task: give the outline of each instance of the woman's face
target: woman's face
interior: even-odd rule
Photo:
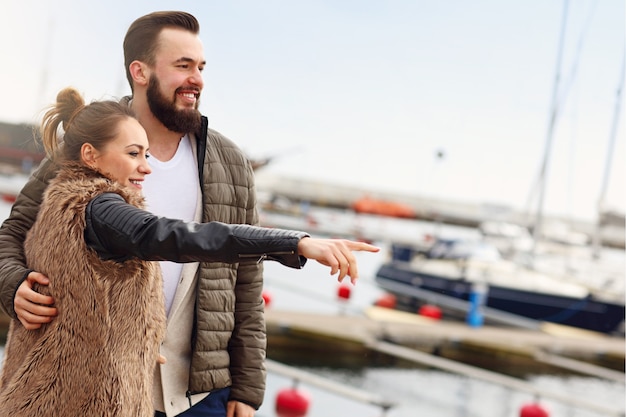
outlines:
[[[151,174],[151,169],[147,161],[148,156],[148,139],[145,131],[136,119],[129,117],[120,122],[118,135],[113,140],[106,144],[104,148],[100,150],[92,149],[95,154],[93,160],[85,162],[90,166],[123,185],[140,192],[142,188],[142,182],[147,174]]]

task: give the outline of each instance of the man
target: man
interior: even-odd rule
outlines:
[[[207,126],[206,119],[197,111],[203,84],[202,73],[205,63],[198,22],[192,15],[182,12],[157,12],[139,18],[130,26],[124,41],[125,67],[133,95],[125,100],[131,106],[149,137],[152,173],[144,182],[147,208],[155,214],[187,220],[258,224],[254,178],[249,162],[235,144]],[[166,336],[160,352],[168,361],[156,369],[154,403],[156,415],[252,417],[262,402],[265,388],[264,360],[266,343],[262,295],[262,262],[234,265],[210,263],[194,264],[162,264],[168,322]],[[11,214],[0,230],[0,301],[4,312],[19,319],[26,329],[35,329],[52,320],[57,313],[52,299],[33,291],[33,284],[48,285],[47,277],[25,267],[22,243],[37,214],[43,191],[57,169],[52,162],[46,162],[35,172],[18,197]],[[357,271],[351,251],[338,241],[333,246],[332,274],[338,272],[341,280],[346,274],[356,279]]]

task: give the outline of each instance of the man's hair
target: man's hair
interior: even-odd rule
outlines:
[[[123,44],[125,63],[126,75],[132,91],[134,90],[132,78],[129,68],[130,64],[136,60],[144,62],[152,66],[155,62],[155,56],[158,45],[158,36],[164,28],[176,28],[189,31],[194,34],[199,34],[199,23],[195,17],[189,13],[178,11],[161,11],[148,14],[137,19],[130,26],[126,34]]]

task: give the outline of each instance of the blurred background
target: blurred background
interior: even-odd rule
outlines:
[[[323,268],[312,265],[295,272],[270,263],[265,267],[270,349],[267,356],[328,380],[320,385],[303,376],[303,385],[312,395],[309,416],[384,415],[384,409],[327,387],[336,383],[385,397],[395,404],[388,417],[430,416],[523,417],[545,415],[524,409],[540,398],[552,417],[623,416],[624,386],[621,375],[618,380],[530,360],[519,363],[483,347],[493,335],[472,341],[487,350],[463,350],[462,342],[474,339],[479,329],[461,328],[444,342],[461,361],[526,381],[525,390],[369,351],[354,352],[342,342],[330,343],[325,331],[310,330],[314,336],[286,331],[292,325],[308,326],[327,316],[359,320],[388,292],[379,279],[384,268],[396,274],[394,255],[425,253],[439,240],[498,238],[505,261],[525,267],[530,256],[552,269],[543,282],[559,275],[558,294],[573,284],[591,292],[599,288],[620,300],[615,306],[621,325],[600,336],[568,332],[556,345],[573,338],[578,360],[593,340],[592,366],[603,365],[623,376],[626,174],[623,96],[626,8],[624,0],[523,0],[278,1],[151,1],[0,0],[0,42],[3,62],[0,83],[0,222],[8,216],[12,200],[42,156],[31,131],[60,89],[73,85],[90,100],[121,97],[130,93],[124,72],[122,42],[128,26],[139,16],[157,10],[184,9],[199,18],[207,63],[200,109],[209,119],[210,126],[238,143],[256,164],[262,220],[265,225],[308,230],[315,235],[346,236],[372,241],[384,250],[379,254],[359,254],[361,280],[348,299],[339,298],[341,288]],[[294,379],[275,368],[268,373],[268,392],[258,416],[275,417],[274,400]],[[441,329],[464,322],[444,311]],[[403,336],[419,338],[427,329],[422,322]],[[502,342],[509,354],[516,349],[517,333]],[[617,359],[607,353],[615,343],[622,343]],[[420,305],[446,306],[427,296]],[[389,315],[389,324],[406,320]],[[538,238],[551,246],[537,247]]]
[[[237,142],[252,158],[274,157],[263,173],[324,181],[375,190],[397,191],[405,195],[502,206],[523,210],[537,203],[537,181],[544,156],[553,100],[557,109],[545,197],[545,212],[595,221],[604,173],[619,82],[623,77],[625,5],[621,0],[578,0],[568,4],[564,26],[564,1],[552,1],[374,1],[133,1],[82,2],[75,0],[3,0],[0,15],[3,64],[1,83],[0,122],[33,123],[62,87],[75,86],[91,100],[130,93],[125,79],[121,44],[127,28],[135,18],[152,10],[183,9],[193,13],[200,21],[207,62],[201,108],[214,128]],[[624,129],[618,129],[614,150],[605,208],[624,212],[625,203]],[[557,99],[553,99],[557,72],[559,76]]]

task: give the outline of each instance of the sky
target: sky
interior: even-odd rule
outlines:
[[[623,77],[626,14],[623,0],[440,0],[367,0],[165,1],[0,0],[0,42],[3,62],[0,80],[0,122],[38,123],[43,108],[53,102],[57,92],[68,85],[78,88],[88,101],[129,95],[123,67],[122,41],[128,27],[136,17],[157,10],[183,9],[199,18],[207,65],[200,109],[209,118],[210,126],[236,142],[251,158],[276,157],[261,174],[327,181],[374,191],[390,191],[429,198],[537,210],[537,180],[546,149],[550,149],[544,203],[544,213],[595,221],[601,196],[604,209],[626,211],[626,165],[624,105],[618,114],[618,90]],[[550,114],[555,107],[556,118],[550,135]],[[607,177],[607,193],[601,192]]]

